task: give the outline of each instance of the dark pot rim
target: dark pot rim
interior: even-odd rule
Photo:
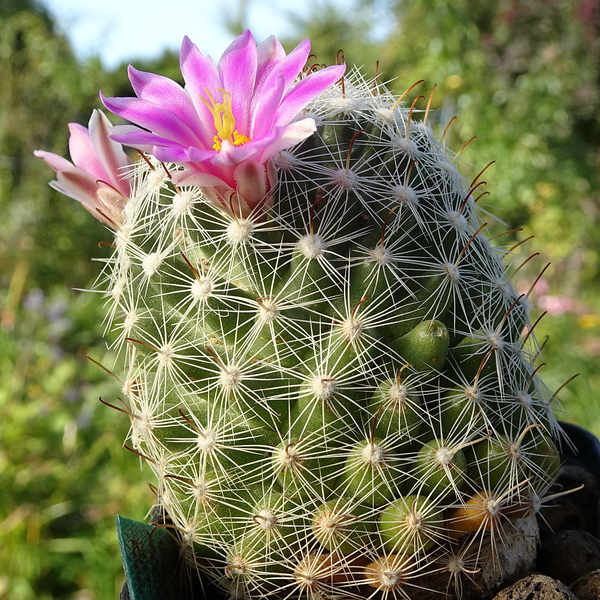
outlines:
[[[594,434],[580,426],[571,423],[560,421],[559,423],[568,440],[563,440],[560,450],[563,464],[578,466],[583,467],[596,477],[600,483],[600,441]]]

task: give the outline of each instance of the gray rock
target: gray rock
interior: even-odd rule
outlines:
[[[548,507],[543,507],[538,518],[540,526],[540,540],[542,545],[559,532],[566,530],[571,530],[586,531],[588,522],[585,515],[577,503],[562,498]]]
[[[599,496],[596,478],[588,471],[580,466],[570,465],[562,465],[557,483],[563,491],[574,490],[583,485],[583,489],[560,496],[542,507],[539,520],[540,526],[540,536],[543,543],[555,534],[565,530],[580,530],[596,534],[597,518],[597,512]]]
[[[532,574],[518,581],[512,585],[502,590],[495,596],[493,600],[579,600],[569,589],[566,585],[559,581],[544,575],[538,574]]]
[[[600,570],[599,570],[588,573],[576,581],[570,586],[573,593],[581,600],[598,600],[600,597]]]
[[[555,535],[543,544],[538,553],[537,560],[537,569],[547,575],[560,580],[568,585],[589,572],[600,569],[600,542],[595,536],[588,532],[567,530]]]

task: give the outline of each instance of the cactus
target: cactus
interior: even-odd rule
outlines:
[[[302,76],[299,83],[322,80],[298,118],[285,123],[291,142],[280,132],[271,153],[214,160],[225,152],[255,151],[249,129],[235,130],[236,100],[224,87],[197,100],[201,84],[186,84],[198,115],[209,115],[211,146],[195,158],[142,115],[151,101],[161,106],[153,84],[172,85],[133,70],[130,76],[140,100],[103,98],[106,107],[150,131],[114,128],[109,150],[96,150],[108,164],[126,169],[127,185],[118,189],[96,174],[102,194],[82,202],[115,230],[114,250],[102,273],[111,330],[124,361],[123,394],[131,423],[130,442],[156,474],[158,501],[170,517],[191,572],[206,575],[233,598],[404,598],[480,596],[533,561],[537,536],[536,513],[557,475],[559,427],[550,405],[553,397],[539,378],[533,362],[539,352],[528,316],[527,296],[517,294],[511,283],[515,256],[484,237],[485,223],[474,199],[480,175],[469,184],[463,177],[460,157],[449,151],[414,110],[376,81],[367,81],[356,71],[342,75],[344,67],[333,67]],[[199,64],[206,59],[186,40],[181,68],[190,80],[190,56]],[[144,157],[130,166],[120,155],[118,140],[141,150]],[[64,179],[87,165],[58,164],[46,153],[39,153]],[[255,48],[247,32],[231,48]],[[165,115],[181,96],[163,97]],[[96,112],[88,138],[96,141],[99,118]],[[294,138],[290,132],[298,122],[304,130]]]

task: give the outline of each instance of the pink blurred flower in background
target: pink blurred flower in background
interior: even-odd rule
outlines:
[[[316,129],[315,120],[309,117],[297,118],[306,105],[320,93],[341,78],[345,70],[345,64],[320,69],[297,81],[310,53],[310,42],[306,39],[287,55],[277,39],[270,37],[257,46],[250,32],[246,31],[226,49],[217,65],[209,55],[205,57],[187,37],[183,40],[179,65],[185,81],[185,89],[166,77],[129,68],[129,76],[137,98],[108,98],[101,95],[104,105],[115,114],[133,123],[113,128],[113,140],[154,155],[158,160],[183,164],[189,170],[173,174],[175,183],[199,185],[210,199],[246,216],[257,208],[268,207],[270,190],[275,182],[275,172],[268,162],[276,153],[299,143],[310,136]]]
[[[576,312],[579,307],[579,305],[573,298],[562,295],[544,295],[537,298],[537,303],[540,308],[546,311],[550,314],[555,315],[563,314],[569,312]]]
[[[567,313],[581,313],[582,305],[573,298],[566,295],[557,295],[549,293],[550,289],[549,282],[544,278],[540,278],[536,283],[533,292],[533,298],[537,306],[541,309],[552,315],[559,315]],[[525,293],[529,290],[530,283],[523,281],[519,287],[520,291]]]
[[[124,151],[121,144],[109,138],[111,124],[107,117],[99,110],[93,110],[88,129],[76,123],[69,123],[70,136],[69,147],[72,163],[57,154],[39,150],[34,151],[35,156],[44,160],[48,166],[56,172],[57,178],[49,184],[59,192],[80,202],[89,212],[106,225],[115,228],[122,222],[122,211],[130,195],[130,185],[128,179],[123,178],[123,169],[133,163]]]

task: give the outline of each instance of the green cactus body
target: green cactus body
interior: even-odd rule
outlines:
[[[148,461],[158,480],[158,500],[181,531],[184,557],[234,598],[367,598],[372,597],[421,598],[424,590],[459,596],[462,590],[487,590],[532,560],[537,532],[535,515],[503,509],[529,496],[542,497],[555,478],[558,458],[550,436],[557,434],[556,420],[547,413],[549,396],[533,367],[534,336],[521,337],[528,309],[507,281],[511,254],[488,244],[468,186],[458,171],[459,160],[380,85],[373,87],[355,73],[346,76],[344,88],[330,88],[307,108],[319,127],[305,142],[272,157],[277,179],[262,207],[249,214],[237,210],[235,198],[220,207],[196,186],[174,186],[170,177],[182,167],[139,161],[132,173],[132,190],[105,273],[113,327],[128,369],[123,391],[130,406],[132,444]],[[499,498],[491,526],[463,522],[469,507],[484,497]],[[517,461],[501,452],[524,432]]]

